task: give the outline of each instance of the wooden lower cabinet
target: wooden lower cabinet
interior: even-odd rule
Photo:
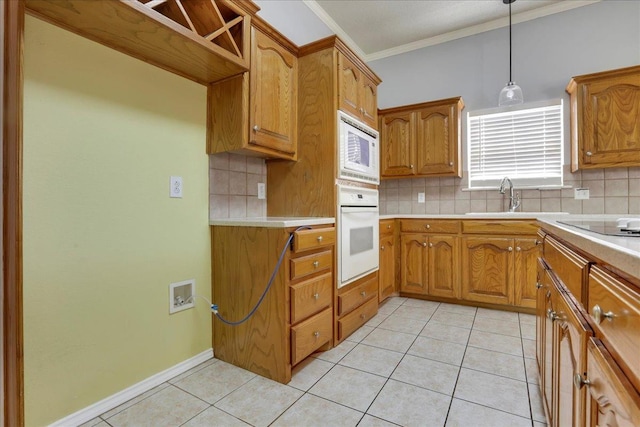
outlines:
[[[472,301],[503,305],[514,305],[520,307],[535,308],[536,296],[536,261],[538,254],[538,241],[535,237],[523,238],[472,236],[463,238],[462,251],[462,299]]]
[[[583,425],[592,427],[599,426],[636,427],[640,425],[640,396],[627,379],[601,341],[592,337],[587,344],[587,365],[585,377],[576,381],[578,387],[585,387],[587,392],[585,416],[585,421]]]
[[[451,298],[460,298],[459,283],[459,240],[457,236],[410,233],[402,233],[401,238],[401,275],[400,292]]]
[[[335,309],[335,325],[334,344],[337,345],[376,315],[378,310],[378,272],[374,272],[338,290],[334,305]]]
[[[216,358],[285,384],[291,380],[291,368],[316,350],[326,350],[332,347],[334,334],[334,271],[333,267],[335,232],[334,226],[319,226],[309,230],[261,227],[212,226],[211,230],[212,252],[212,299],[219,307],[220,316],[230,321],[239,321],[250,312],[259,300],[279,259],[283,248],[287,247],[282,263],[264,299],[254,314],[244,323],[232,327],[213,316],[213,346]],[[293,248],[287,244],[291,232],[294,240]],[[308,242],[301,245],[297,240]]]
[[[394,220],[384,220],[380,222],[380,227],[379,266],[379,277],[378,300],[381,302],[396,292],[396,241]]]

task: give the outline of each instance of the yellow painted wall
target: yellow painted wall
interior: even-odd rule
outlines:
[[[198,293],[210,299],[210,252],[208,218],[208,157],[205,152],[206,88],[29,16],[26,20],[25,53],[24,165],[24,323],[25,345],[25,409],[27,426],[41,426],[60,419],[193,356],[211,347],[211,315],[206,304],[199,300],[193,309],[169,315],[169,283],[195,278]],[[169,199],[169,176],[183,176],[184,199]]]

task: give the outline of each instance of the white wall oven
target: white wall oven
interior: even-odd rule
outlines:
[[[339,110],[338,111],[338,116],[339,178],[379,185],[379,159],[380,155],[379,138],[378,132],[370,127]]]
[[[374,189],[338,185],[338,214],[337,218],[338,234],[337,256],[338,262],[337,272],[338,274],[337,287],[340,288],[368,274],[378,270],[379,266],[379,254],[378,250],[379,228],[378,191]]]

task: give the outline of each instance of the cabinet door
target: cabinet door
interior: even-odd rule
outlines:
[[[551,417],[553,417],[553,408],[552,404],[553,394],[553,365],[554,361],[553,357],[554,345],[554,332],[553,317],[551,314],[555,312],[554,304],[558,299],[558,291],[556,286],[551,279],[548,271],[545,273],[546,281],[549,285],[545,293],[544,318],[544,329],[543,334],[544,338],[543,349],[543,369],[541,373],[541,387],[543,403],[547,414]],[[555,426],[553,418],[550,425]]]
[[[428,294],[430,295],[453,298],[459,298],[460,294],[459,265],[459,238],[454,236],[430,236],[428,240],[428,267],[427,271],[428,279]]]
[[[598,426],[634,427],[640,426],[640,401],[638,394],[625,377],[601,342],[592,338],[587,343],[587,373],[586,377],[588,392],[586,406],[586,421],[584,425],[593,427]]]
[[[377,85],[363,73],[362,76],[362,83],[360,87],[360,99],[361,117],[363,122],[376,130],[378,125],[377,106]]]
[[[360,108],[360,88],[363,84],[362,80],[363,76],[362,73],[356,65],[341,53],[338,53],[338,93],[339,109],[360,120],[362,116]]]
[[[546,266],[540,257],[538,260],[537,277],[537,282],[536,325],[536,356],[541,388],[543,387],[544,370],[545,338],[545,327],[546,317],[547,299],[550,298],[550,285],[551,283],[546,272]]]
[[[540,254],[538,242],[537,238],[528,238],[526,239],[515,239],[515,250],[514,263],[515,267],[514,286],[514,304],[519,307],[536,308],[536,289],[537,267],[537,259]]]
[[[413,113],[409,112],[405,113],[398,113],[382,116],[381,121],[381,175],[388,177],[413,175],[414,171],[414,132],[412,127],[414,126]]]
[[[387,235],[380,238],[380,258],[379,281],[379,289],[378,294],[379,302],[381,302],[389,296],[395,291],[395,240],[394,235]]]
[[[428,294],[427,275],[427,259],[426,254],[427,236],[423,234],[401,234],[401,276],[400,291],[417,294]]]
[[[296,151],[297,115],[297,59],[293,54],[253,27],[252,32],[252,55],[250,77],[250,96],[252,100],[250,104],[250,144],[293,155]]]
[[[591,331],[585,319],[577,310],[566,294],[558,292],[554,294],[555,299],[553,305],[555,310],[551,315],[552,320],[555,324],[554,329],[555,338],[553,344],[555,348],[553,368],[556,370],[553,375],[554,383],[552,401],[554,425],[559,426],[571,426],[580,427],[584,425],[584,415],[586,394],[584,388],[575,388],[574,383],[574,375],[582,375],[586,367],[586,346],[587,338],[591,335]]]
[[[416,175],[436,175],[443,176],[456,174],[457,140],[456,124],[453,119],[455,107],[446,105],[424,109],[417,111],[416,161]]]
[[[504,238],[465,237],[462,251],[463,261],[462,298],[465,300],[508,305],[513,303],[512,291],[513,287],[512,283],[514,274],[513,261],[513,239]]]
[[[616,77],[582,85],[583,116],[582,131],[582,146],[578,153],[585,165],[608,166],[633,166],[629,163],[640,164],[640,73]]]

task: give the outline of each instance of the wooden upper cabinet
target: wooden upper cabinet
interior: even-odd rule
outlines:
[[[339,109],[349,114],[375,129],[377,128],[377,88],[378,82],[373,78],[368,76],[362,68],[340,51],[338,54],[338,87]]]
[[[640,166],[640,65],[627,68],[575,77],[571,80],[566,89],[571,98],[571,136],[572,170],[596,168]]]
[[[378,112],[381,130],[381,139],[382,165],[381,174],[382,178],[411,177],[462,176],[461,147],[461,110],[465,107],[462,99],[459,97],[381,110]]]
[[[234,152],[268,158],[297,159],[297,100],[298,84],[297,59],[294,46],[287,40],[271,31],[262,31],[261,28],[251,27],[251,65],[250,72],[210,85],[208,89],[208,153]]]
[[[250,76],[251,85],[250,90],[250,113],[249,117],[250,133],[249,143],[284,154],[284,156],[295,156],[296,149],[297,115],[297,59],[294,55],[272,39],[253,27],[252,32],[252,56]]]
[[[414,124],[412,118],[414,113],[408,112],[402,112],[398,113],[381,116],[380,132],[382,141],[385,141],[381,145],[381,172],[382,176],[400,176],[413,175],[414,160],[415,132],[411,129]]]

